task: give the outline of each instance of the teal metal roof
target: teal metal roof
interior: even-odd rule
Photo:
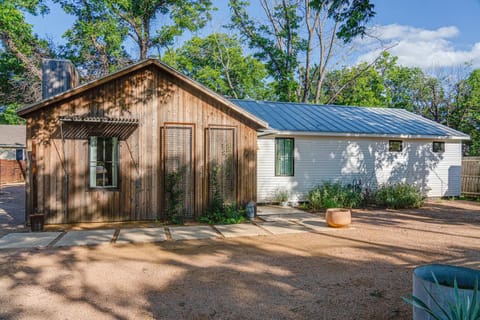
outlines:
[[[230,99],[232,102],[257,117],[269,123],[269,129],[277,131],[321,133],[326,134],[390,135],[395,136],[429,136],[450,138],[469,139],[468,135],[403,109],[359,107],[331,105],[316,105],[301,103],[292,103]]]

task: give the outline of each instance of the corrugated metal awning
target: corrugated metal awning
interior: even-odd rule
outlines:
[[[91,136],[117,137],[121,140],[127,139],[136,129],[139,123],[138,119],[130,118],[120,118],[98,117],[78,117],[60,117],[61,129],[63,132],[63,138],[68,139],[87,139]]]

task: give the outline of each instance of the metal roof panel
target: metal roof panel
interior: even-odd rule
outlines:
[[[469,139],[468,135],[403,109],[362,107],[330,105],[316,105],[310,104],[230,99],[233,103],[269,123],[269,129],[280,131],[297,132],[339,133],[368,134],[410,136],[419,136],[452,137]]]

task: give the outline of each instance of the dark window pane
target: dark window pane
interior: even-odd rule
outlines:
[[[443,142],[442,142],[437,141],[433,142],[433,152],[437,153],[444,152],[445,150],[445,143]]]
[[[390,140],[389,143],[389,151],[392,152],[401,152],[403,149],[403,142],[400,140]]]
[[[294,176],[294,138],[276,138],[275,151],[275,175],[280,176]]]
[[[105,156],[104,160],[107,161],[112,161],[113,159],[112,155],[113,149],[113,143],[112,139],[106,139],[104,140],[105,146]]]

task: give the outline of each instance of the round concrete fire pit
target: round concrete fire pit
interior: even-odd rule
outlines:
[[[351,222],[351,213],[350,209],[336,208],[330,208],[332,209],[327,209],[326,214],[326,221],[328,226],[337,228],[342,227],[348,226]]]

